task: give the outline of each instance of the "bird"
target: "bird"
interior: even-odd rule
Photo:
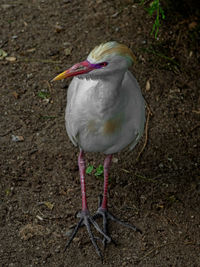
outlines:
[[[108,233],[108,219],[130,228],[135,231],[142,233],[140,229],[135,226],[120,220],[108,210],[108,202],[107,198],[109,170],[112,160],[112,155],[128,147],[132,150],[136,145],[143,134],[145,123],[145,102],[139,85],[136,79],[129,70],[129,69],[136,60],[136,58],[131,49],[125,45],[114,41],[109,41],[96,46],[89,54],[86,60],[78,63],[56,76],[52,81],[62,80],[73,76],[73,78],[68,88],[67,97],[67,104],[65,114],[65,122],[68,135],[72,143],[79,148],[78,164],[79,168],[82,200],[82,209],[78,214],[79,220],[72,233],[66,245],[65,249],[67,249],[81,226],[85,226],[91,241],[98,255],[103,258],[102,253],[91,230],[92,225],[102,236],[102,241],[104,246],[113,240]],[[103,194],[99,199],[99,206],[95,214],[91,215],[87,205],[85,175],[86,177],[85,152],[96,152],[105,154],[104,167],[104,183]],[[102,216],[102,228],[97,224],[96,219]]]

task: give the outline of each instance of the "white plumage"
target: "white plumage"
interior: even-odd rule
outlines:
[[[120,75],[118,71],[114,69],[115,65],[112,65],[113,71],[108,79],[99,76],[97,79],[93,78],[90,72],[90,78],[86,77],[84,78],[74,77],[68,89],[66,115],[66,127],[69,136],[74,145],[79,145],[84,151],[93,152],[102,152],[106,154],[112,154],[118,152],[127,146],[131,144],[131,149],[136,145],[143,131],[145,119],[145,115],[144,100],[137,82],[131,73],[126,69],[119,67]],[[122,61],[127,59],[121,58]]]
[[[109,42],[95,47],[88,56],[87,60],[76,64],[53,79],[58,80],[69,77],[75,76],[69,86],[67,97],[67,104],[65,117],[66,121],[66,127],[69,137],[75,146],[80,146],[80,152],[78,160],[81,184],[82,202],[82,209],[79,215],[80,219],[71,236],[66,246],[67,249],[81,225],[85,224],[91,240],[99,256],[102,258],[101,252],[92,233],[90,225],[93,225],[96,229],[103,237],[104,244],[113,240],[109,236],[107,230],[107,220],[110,219],[135,231],[142,232],[137,227],[121,221],[109,212],[107,206],[108,172],[112,157],[112,154],[118,152],[129,145],[132,150],[139,140],[144,130],[145,118],[145,103],[139,85],[134,77],[128,69],[132,64],[135,58],[132,52],[127,46],[114,42]],[[104,164],[104,192],[98,209],[95,215],[91,216],[87,205],[85,183],[85,170],[84,151],[89,152],[102,152],[107,154]],[[103,219],[103,231],[98,225],[95,220],[101,215]]]

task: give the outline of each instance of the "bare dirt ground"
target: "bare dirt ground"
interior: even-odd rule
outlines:
[[[77,162],[78,149],[71,144],[65,131],[64,114],[68,81],[60,82],[50,85],[48,81],[71,65],[85,59],[90,50],[96,45],[109,40],[115,40],[130,46],[137,57],[137,61],[132,70],[141,87],[152,113],[149,120],[147,145],[137,161],[136,160],[144,144],[145,135],[135,150],[130,153],[122,152],[116,155],[110,173],[109,208],[115,214],[143,229],[142,235],[110,222],[110,233],[119,245],[109,244],[105,250],[99,245],[103,252],[105,266],[200,266],[200,214],[199,210],[200,186],[198,163],[199,135],[199,67],[200,55],[198,34],[199,25],[194,15],[184,17],[174,13],[171,21],[170,14],[161,28],[158,41],[154,39],[150,34],[154,20],[147,13],[141,5],[131,0],[121,1],[106,1],[54,0],[8,1],[2,0],[0,4],[0,48],[6,52],[0,62],[1,71],[0,82],[0,202],[0,266],[102,266],[84,227],[80,230],[76,238],[67,251],[63,252],[71,228],[78,220],[73,216],[81,207],[81,200]],[[92,213],[96,211],[98,195],[102,192],[103,181],[92,173],[86,180],[89,207]],[[96,167],[103,162],[104,155],[87,154],[87,163]],[[20,141],[14,142],[17,135]]]

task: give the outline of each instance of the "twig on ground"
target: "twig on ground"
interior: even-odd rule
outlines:
[[[192,110],[193,113],[200,114],[200,110]]]
[[[137,262],[139,262],[146,258],[153,253],[162,248],[170,245],[177,244],[178,240],[179,242],[180,240],[180,239],[173,242],[166,243],[156,247],[149,251],[144,255],[138,259],[137,258]],[[183,245],[196,245],[196,243],[191,241],[186,242],[180,243]]]
[[[197,124],[197,125],[193,127],[190,131],[191,132],[192,132],[198,128],[200,127],[200,124]]]
[[[0,134],[0,137],[3,137],[11,133],[12,132],[17,130],[21,128],[23,126],[18,126],[20,127],[17,127],[13,129],[8,130],[8,131],[3,134]]]
[[[147,102],[146,101],[146,105],[148,110],[146,123],[145,130],[145,139],[144,144],[141,150],[138,154],[137,158],[136,159],[137,162],[138,160],[139,159],[147,144],[148,138],[148,127],[149,123],[150,115],[152,116],[153,114]]]
[[[46,84],[47,83],[49,90],[49,91],[52,95],[52,86],[49,81],[45,80]]]
[[[29,58],[23,57],[25,58],[17,58],[17,59],[16,63],[17,61],[22,62],[34,62],[47,63],[52,64],[50,63],[55,64],[59,64],[63,63],[61,61],[57,61],[45,59],[35,59]]]
[[[175,242],[168,242],[170,243],[166,243],[156,247],[149,251],[143,256],[136,261],[141,261],[146,258],[153,253],[162,248],[166,246],[168,246],[172,244],[175,244]]]

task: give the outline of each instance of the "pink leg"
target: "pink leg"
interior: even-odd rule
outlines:
[[[108,173],[110,165],[112,159],[112,155],[107,155],[104,162],[104,189],[103,198],[101,197],[100,196],[99,207],[97,211],[93,217],[95,221],[98,217],[102,216],[103,220],[103,230],[106,235],[107,237],[108,235],[108,219],[109,219],[118,223],[135,231],[142,233],[141,230],[136,227],[135,226],[128,223],[122,221],[109,212],[107,208],[107,198],[108,180]],[[107,241],[104,237],[103,242],[104,246],[106,246],[107,242]],[[113,240],[111,241],[115,243]]]
[[[101,206],[102,209],[105,210],[107,209],[107,198],[108,182],[108,175],[110,164],[112,159],[112,155],[107,155],[104,162],[104,189],[103,198]]]
[[[85,166],[84,153],[81,149],[79,155],[78,159],[78,163],[80,176],[81,189],[82,199],[82,211],[86,211],[88,209],[87,206],[86,194],[85,177]]]
[[[104,239],[108,242],[110,242],[111,238],[104,233],[90,214],[87,207],[86,193],[85,180],[85,168],[84,153],[81,149],[80,152],[78,159],[78,163],[80,175],[81,190],[82,198],[82,211],[77,214],[77,217],[80,217],[79,221],[73,231],[65,247],[65,251],[68,248],[78,231],[81,226],[85,225],[87,229],[90,239],[94,246],[98,255],[103,259],[101,252],[98,246],[91,230],[91,225],[93,225],[99,233],[103,235]]]

